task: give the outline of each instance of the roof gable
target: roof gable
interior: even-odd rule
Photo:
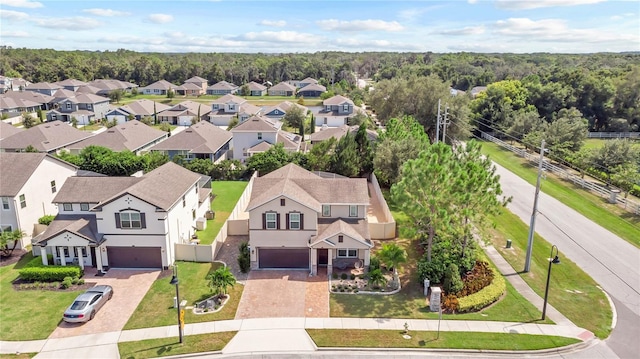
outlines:
[[[77,169],[77,167],[71,164],[45,153],[22,153],[0,152],[0,196],[7,197],[15,197],[31,177],[36,170],[45,159],[58,163],[71,169]]]

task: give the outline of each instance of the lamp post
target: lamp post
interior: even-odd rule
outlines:
[[[179,282],[177,270],[177,265],[174,265],[174,273],[170,282],[171,285],[175,285],[176,291],[176,304],[177,309],[178,323],[179,339],[180,343],[183,343],[183,335],[182,322],[180,305],[179,288]]]
[[[543,321],[546,317],[546,309],[547,303],[551,272],[552,264],[556,264],[560,263],[560,261],[558,255],[558,249],[556,245],[551,246],[551,253],[550,253],[548,269],[546,284],[542,314],[542,319]],[[554,254],[554,249],[555,251],[555,257]]]

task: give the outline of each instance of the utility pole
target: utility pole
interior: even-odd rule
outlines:
[[[449,123],[447,118],[448,116],[448,105],[445,104],[445,110],[443,122],[443,131],[442,142],[445,143],[446,143],[446,130]]]
[[[436,134],[434,143],[438,143],[439,138],[440,122],[440,113],[441,101],[439,98],[438,105],[437,123],[436,126]]]
[[[524,272],[529,272],[531,259],[533,242],[535,230],[535,223],[537,212],[538,201],[541,183],[541,179],[543,167],[545,142],[543,139],[541,143],[540,155],[536,187],[534,201],[533,210],[531,218],[528,238],[528,242],[526,255],[525,262]]]

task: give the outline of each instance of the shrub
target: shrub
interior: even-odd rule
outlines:
[[[60,286],[62,289],[66,289],[70,287],[71,287],[72,283],[72,278],[70,277],[65,277],[65,278],[60,285]]]
[[[458,266],[452,263],[448,267],[445,273],[445,277],[443,283],[444,291],[449,294],[457,293],[462,290],[464,285],[461,279],[459,271]]]
[[[506,285],[504,277],[495,273],[493,269],[489,268],[494,274],[494,278],[490,285],[475,293],[464,297],[459,298],[458,303],[459,303],[458,310],[461,313],[475,311],[477,311],[493,303],[499,299],[506,290]]]
[[[351,281],[352,280],[355,280],[356,279],[356,275],[352,273],[350,276]]]
[[[369,271],[374,271],[372,270],[380,269],[380,259],[376,256],[371,256],[370,258]]]
[[[67,265],[69,266],[40,266],[24,267],[19,270],[20,278],[26,281],[33,282],[37,281],[42,282],[47,282],[62,281],[67,277],[78,277],[82,276],[82,270],[77,266]]]
[[[44,215],[44,216],[39,218],[38,221],[38,223],[44,225],[48,225],[54,220],[55,216],[56,215]]]
[[[238,263],[239,266],[242,273],[247,273],[250,269],[250,255],[248,242],[244,242],[239,245],[240,253],[237,259]]]
[[[335,271],[333,274],[332,272],[332,277],[334,280],[338,279],[338,275]]]
[[[79,278],[75,277],[73,278],[72,278],[71,282],[73,285],[77,285],[79,281]]]
[[[494,272],[490,267],[487,262],[481,261],[477,261],[472,271],[466,273],[463,279],[464,286],[462,290],[455,294],[459,297],[464,297],[475,293],[481,290],[485,287],[491,284],[494,277]]]
[[[85,280],[83,279],[78,279],[77,283],[78,285],[82,285],[85,284]]]
[[[346,280],[348,276],[347,275],[346,273],[342,273],[340,276],[340,277],[342,280]]]
[[[443,312],[451,313],[455,313],[459,308],[459,301],[455,294],[450,294],[446,296],[445,296],[444,300],[442,304],[442,308]]]

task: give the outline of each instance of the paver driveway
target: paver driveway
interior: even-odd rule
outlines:
[[[114,290],[114,296],[96,314],[93,320],[85,323],[67,323],[62,321],[48,338],[62,338],[80,335],[118,331],[122,329],[145,295],[154,281],[159,277],[160,270],[152,270],[110,269],[104,277],[95,276],[95,271],[88,268],[83,279],[88,282],[94,282],[99,285],[111,285]],[[62,313],[58,314],[62,317]]]
[[[295,270],[255,270],[250,272],[236,314],[236,319],[276,317],[329,317],[329,301],[328,282],[325,273],[310,278],[307,271]]]

